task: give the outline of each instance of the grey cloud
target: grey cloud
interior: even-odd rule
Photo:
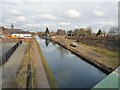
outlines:
[[[117,10],[114,9],[117,8],[117,3],[108,2],[104,3],[103,2],[99,3],[95,2],[92,3],[88,2],[60,2],[62,3],[55,2],[51,2],[43,3],[45,2],[36,3],[26,2],[16,3],[18,2],[10,3],[11,2],[7,3],[7,2],[2,5],[3,21],[3,25],[8,26],[10,26],[10,23],[14,23],[16,27],[19,27],[24,29],[27,30],[33,29],[34,30],[44,30],[45,26],[49,26],[51,29],[56,31],[58,28],[62,28],[66,30],[72,29],[76,26],[80,27],[81,26],[90,26],[94,28],[99,28],[100,25],[101,26],[106,27],[111,26],[112,23],[107,23],[110,25],[102,25],[106,22],[114,22],[116,26],[117,22]],[[69,10],[74,10],[73,15],[74,16],[82,16],[82,18],[72,18],[65,15],[65,12]],[[104,12],[105,14],[104,16],[100,17],[95,16],[93,13],[96,9],[97,10]],[[99,23],[99,26],[98,23],[96,22],[102,22],[104,23]],[[62,22],[61,25],[60,24],[59,26],[60,22]],[[33,28],[32,26],[33,24]],[[76,12],[76,15],[75,14]],[[95,24],[92,24],[93,23]]]

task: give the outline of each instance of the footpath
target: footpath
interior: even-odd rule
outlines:
[[[32,43],[32,52],[33,50],[32,54],[32,58],[33,66],[35,70],[35,78],[36,88],[50,88],[50,86],[48,82],[46,74],[42,63],[41,58],[38,47],[35,40],[33,40]]]
[[[26,48],[28,44],[27,42],[23,42],[15,51],[11,57],[9,59],[4,65],[0,67],[0,72],[1,70],[2,74],[0,74],[0,89],[1,87],[4,88],[17,88],[17,85],[15,81],[15,75],[17,72],[20,66],[23,59],[23,58],[25,51]]]

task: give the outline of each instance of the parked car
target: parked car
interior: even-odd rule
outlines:
[[[73,42],[69,45],[73,47],[77,47],[78,46],[77,43]]]

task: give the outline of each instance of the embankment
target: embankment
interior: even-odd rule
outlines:
[[[66,40],[62,38],[63,39],[59,38],[51,38],[51,42],[52,41],[67,49],[72,52],[76,55],[88,62],[98,68],[102,71],[106,73],[107,74],[108,74],[114,70],[117,66],[117,62],[112,61],[112,63],[110,59],[110,62],[108,57],[107,59],[104,55],[104,57],[99,55],[96,54],[98,53],[95,53],[82,47],[77,46],[79,47],[71,47],[70,45],[70,41],[68,44],[67,40]],[[113,64],[114,63],[116,64]]]
[[[48,64],[45,58],[39,45],[37,41],[36,40],[37,47],[39,51],[40,56],[41,56],[42,63],[44,67],[46,75],[47,75],[48,83],[49,81],[50,88],[57,88],[58,87],[53,75],[52,74],[52,73]]]

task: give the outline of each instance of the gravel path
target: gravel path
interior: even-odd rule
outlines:
[[[13,54],[5,64],[5,66],[4,64],[1,68],[0,66],[0,71],[2,71],[2,74],[0,76],[0,88],[2,84],[2,88],[17,88],[17,86],[15,82],[15,75],[19,68],[24,55],[26,47],[28,43],[24,42],[15,50],[15,52]],[[1,78],[2,76],[2,80]]]
[[[42,63],[40,54],[36,43],[34,39],[32,46],[33,44],[32,48],[33,46],[33,55],[32,60],[36,73],[35,71],[35,75],[36,87],[39,88],[50,88],[50,86],[48,82],[46,74]]]

